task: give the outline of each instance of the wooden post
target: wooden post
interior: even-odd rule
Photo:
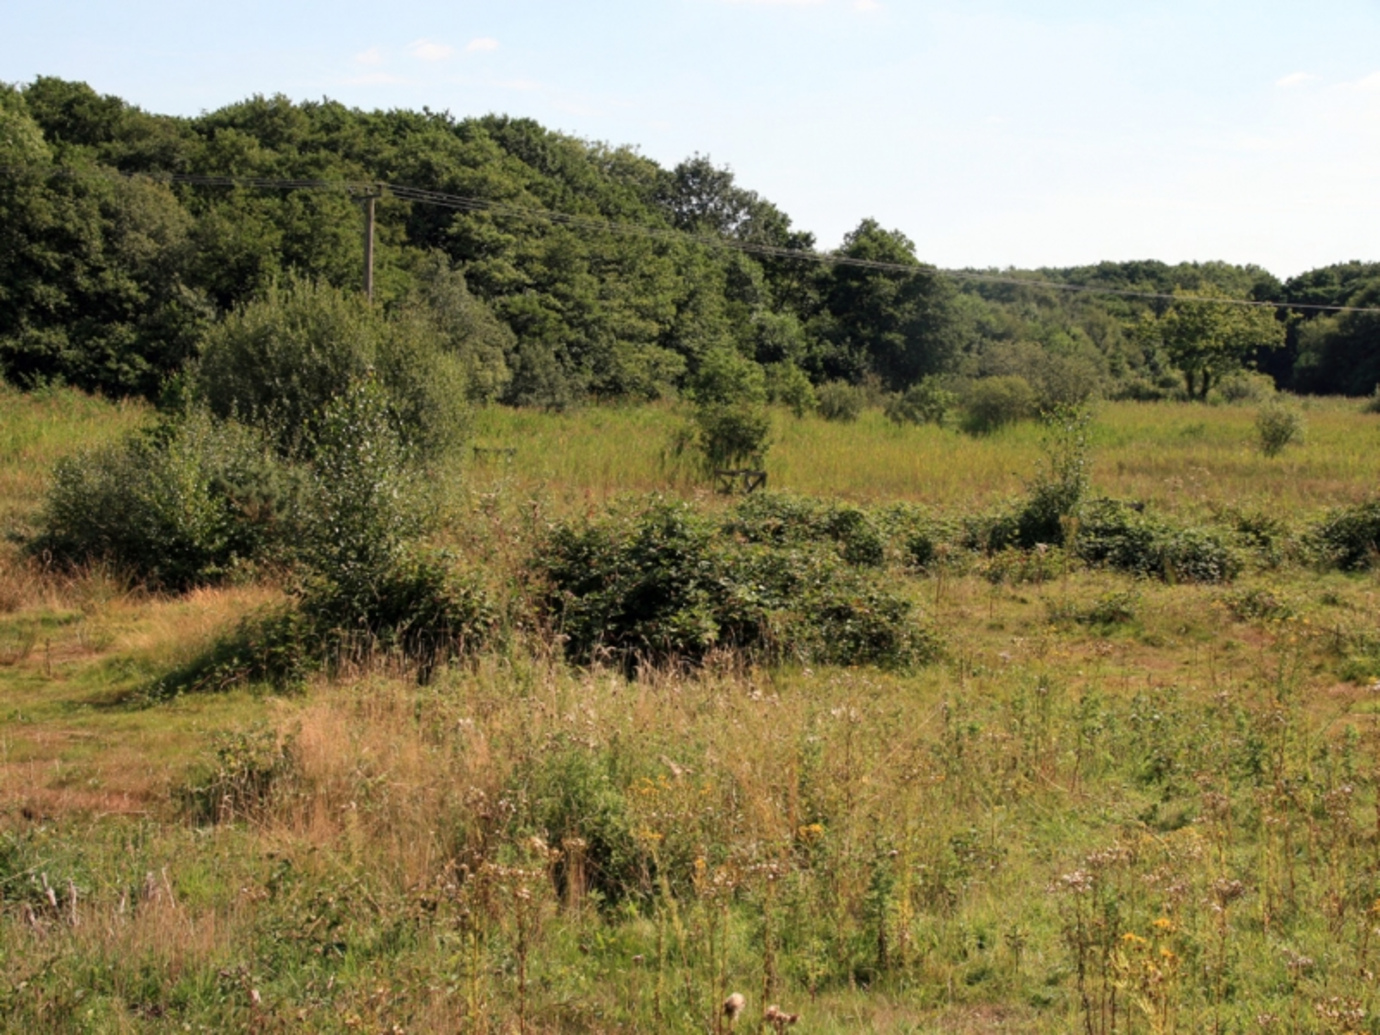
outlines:
[[[378,195],[370,194],[363,197],[365,221],[363,235],[364,253],[364,277],[363,281],[364,291],[367,300],[372,304],[373,298],[373,268],[375,204]]]

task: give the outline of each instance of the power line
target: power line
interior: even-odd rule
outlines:
[[[56,167],[2,167],[0,172],[9,175],[30,171],[129,179],[140,174],[156,181],[197,186],[277,190],[340,191],[361,197],[380,192],[400,200],[458,211],[481,212],[545,222],[595,232],[663,240],[677,240],[764,257],[905,274],[927,273],[964,281],[1046,289],[1076,294],[1091,294],[1179,303],[1190,302],[1249,308],[1288,309],[1320,312],[1380,314],[1380,307],[1347,306],[1186,295],[1034,279],[982,271],[945,269],[923,264],[907,264],[864,259],[832,253],[789,248],[672,228],[613,221],[382,182],[195,175],[170,173],[125,174],[114,170]]]

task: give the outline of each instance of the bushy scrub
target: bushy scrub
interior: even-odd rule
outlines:
[[[492,637],[498,615],[485,590],[474,580],[461,577],[445,556],[423,550],[417,541],[430,522],[430,509],[409,449],[395,431],[388,397],[378,382],[365,378],[325,407],[315,439],[297,524],[296,577],[290,605],[245,619],[234,632],[150,689],[149,696],[160,698],[195,690],[217,690],[248,681],[291,687],[314,670],[335,668],[389,657],[415,670],[422,681],[428,680],[437,666],[484,645]]]
[[[1380,499],[1374,499],[1334,510],[1306,536],[1307,542],[1323,564],[1347,570],[1361,570],[1374,566],[1380,559]]]
[[[1036,396],[1034,390],[1024,378],[1016,375],[980,378],[970,384],[963,398],[963,428],[973,434],[985,434],[1007,425],[1033,416],[1036,408]]]
[[[906,389],[903,393],[895,394],[889,398],[885,408],[885,414],[889,420],[899,425],[911,424],[918,425],[928,424],[943,425],[951,411],[957,406],[958,396],[944,387],[937,377],[929,376]]]
[[[1217,389],[1223,400],[1229,403],[1263,403],[1275,398],[1278,393],[1273,379],[1267,375],[1256,371],[1242,369],[1223,378]]]
[[[1068,536],[1071,521],[1075,520],[1089,485],[1090,464],[1087,439],[1091,416],[1088,411],[1072,406],[1058,406],[1045,415],[1044,461],[1029,486],[1029,496],[1016,517],[1017,540],[1022,547],[1030,548],[1040,543],[1062,545]]]
[[[271,557],[284,557],[295,536],[296,504],[301,478],[276,458],[258,433],[234,422],[215,421],[203,411],[193,410],[119,443],[59,462],[41,521],[41,533],[31,545],[32,551],[65,563],[106,562],[153,588],[175,591],[221,579],[238,566]]]
[[[430,508],[408,450],[394,429],[390,402],[381,385],[371,379],[357,383],[325,408],[314,451],[300,553],[306,573],[298,593],[302,615],[328,661],[346,654],[396,653],[419,666],[424,679],[436,664],[482,643],[493,622],[493,611],[482,591],[451,576],[442,557],[428,556],[415,543],[430,521]]]
[[[771,425],[765,378],[761,366],[727,349],[717,349],[704,358],[694,384],[696,443],[709,470],[731,468],[745,462],[759,464],[769,445]]]
[[[1196,527],[1176,527],[1148,516],[1119,501],[1101,501],[1084,508],[1074,549],[1086,562],[1136,574],[1157,577],[1171,582],[1178,581],[1211,583],[1229,581],[1240,571],[1241,561],[1235,551],[1216,532]]]
[[[794,363],[782,362],[768,365],[765,369],[768,398],[771,402],[786,406],[798,419],[815,410],[818,405],[817,394],[807,375]]]
[[[845,423],[850,423],[857,420],[861,414],[866,400],[866,394],[863,388],[841,381],[833,381],[821,386],[817,392],[819,414],[826,420]]]
[[[574,658],[585,663],[605,657],[626,664],[700,661],[714,649],[738,649],[765,656],[843,663],[903,664],[932,655],[935,643],[914,624],[912,604],[884,588],[880,581],[844,563],[837,549],[813,545],[795,519],[778,523],[778,535],[745,542],[744,523],[729,523],[737,535],[684,504],[659,501],[640,510],[618,512],[597,521],[555,527],[532,564],[547,585],[541,602]]]
[[[750,542],[782,546],[791,544],[824,543],[834,544],[843,560],[852,565],[877,566],[884,562],[888,538],[873,516],[860,508],[846,504],[828,504],[802,497],[779,493],[759,493],[748,497],[736,506],[726,521],[725,530]]]
[[[452,443],[463,429],[466,388],[463,361],[447,350],[445,337],[414,308],[388,317],[359,298],[322,283],[292,279],[232,313],[208,333],[192,381],[193,392],[220,418],[238,420],[260,428],[284,456],[310,456],[318,423],[328,404],[358,381],[372,375],[385,390],[399,434],[425,451],[437,451]]]

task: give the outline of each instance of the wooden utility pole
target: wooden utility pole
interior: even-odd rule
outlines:
[[[364,275],[363,280],[364,292],[367,300],[372,303],[374,294],[373,285],[373,262],[374,244],[375,202],[380,195],[376,193],[370,193],[362,196],[364,211],[364,227],[363,234],[364,256]]]

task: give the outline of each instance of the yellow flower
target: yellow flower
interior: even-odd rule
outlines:
[[[1174,924],[1172,920],[1166,917],[1162,917],[1157,919],[1153,922],[1153,926],[1158,930],[1164,932],[1169,932],[1174,930]]]

